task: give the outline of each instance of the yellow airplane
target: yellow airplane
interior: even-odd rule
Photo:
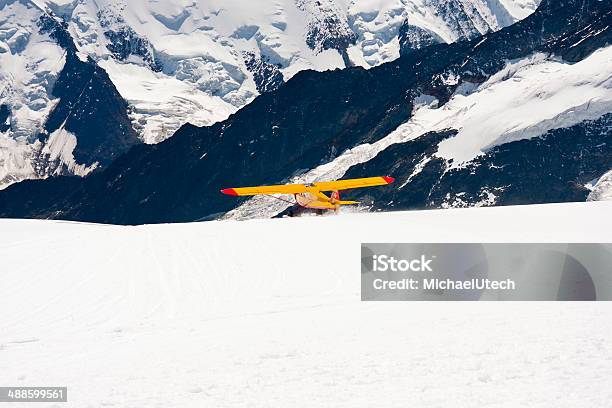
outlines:
[[[394,178],[387,176],[374,177],[323,182],[317,182],[306,184],[294,184],[251,187],[231,188],[222,189],[221,192],[226,195],[237,196],[269,195],[278,194],[286,194],[293,195],[297,204],[302,207],[307,208],[314,209],[320,212],[324,210],[337,210],[343,205],[349,205],[360,204],[356,201],[344,201],[340,199],[340,191],[357,188],[386,185],[390,184],[394,182]],[[332,191],[330,196],[325,195],[323,191]]]

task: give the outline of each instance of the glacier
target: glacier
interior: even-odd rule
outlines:
[[[43,4],[68,22],[70,31],[80,52],[99,62],[107,71],[121,93],[135,108],[134,120],[144,141],[148,143],[156,143],[172,135],[180,125],[189,122],[201,126],[222,120],[255,97],[259,92],[253,73],[245,62],[244,53],[253,53],[264,61],[278,67],[285,80],[305,69],[324,70],[342,68],[351,65],[372,67],[399,57],[398,35],[400,27],[405,21],[438,35],[447,43],[502,28],[519,20],[535,10],[539,2],[531,1],[517,8],[512,6],[523,1],[497,2],[456,0],[456,8],[442,9],[436,2],[420,0],[350,1],[291,1],[287,0],[271,3],[217,0],[204,3],[130,1],[109,0],[76,2],[47,0]],[[168,95],[164,90],[171,79],[179,90],[176,95]],[[181,91],[184,87],[191,92],[189,98]],[[143,99],[142,95],[147,89],[150,99]],[[177,113],[175,105],[181,106]]]
[[[48,34],[39,32],[37,22],[40,16],[40,10],[20,2],[0,2],[0,104],[7,112],[5,126],[0,129],[0,189],[15,182],[34,177],[37,154],[43,146],[36,139],[37,134],[42,130],[50,112],[59,101],[50,94],[54,84],[65,63],[64,51]]]

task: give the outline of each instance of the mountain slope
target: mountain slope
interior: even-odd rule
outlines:
[[[159,2],[106,0],[75,2],[47,0],[44,4],[68,22],[71,34],[81,52],[99,62],[108,72],[121,93],[134,107],[133,117],[144,140],[149,143],[158,142],[168,137],[184,123],[207,125],[226,118],[230,113],[243,106],[260,92],[275,89],[268,84],[268,76],[290,78],[296,73],[306,69],[325,70],[357,65],[368,68],[399,57],[399,31],[403,23],[421,29],[448,43],[498,30],[523,18],[536,8],[538,1],[518,1],[454,0],[443,6],[428,0],[390,0],[378,1],[284,0],[275,2],[213,1],[191,3],[178,0]],[[162,93],[156,98],[147,91],[148,86],[163,87],[171,85],[177,89],[174,94]]]
[[[0,18],[5,23],[0,34],[6,41],[7,48],[0,55],[0,76],[5,80],[0,93],[0,103],[6,115],[3,121],[6,126],[0,134],[0,188],[18,180],[30,178],[44,178],[51,175],[73,174],[84,176],[99,167],[105,167],[116,157],[140,142],[128,116],[129,107],[118,92],[105,71],[78,51],[68,31],[68,25],[55,16],[46,13],[31,2],[11,2],[0,4]]]
[[[566,60],[592,65],[593,61],[609,55],[610,30],[603,29],[610,24],[611,10],[606,2],[567,0],[562,2],[545,1],[534,14],[514,25],[476,40],[436,45],[416,51],[398,60],[367,70],[360,68],[326,72],[301,72],[276,91],[262,95],[225,122],[202,128],[186,125],[171,139],[155,146],[137,146],[113,163],[107,170],[84,179],[59,179],[46,182],[28,182],[13,186],[0,194],[0,215],[15,217],[50,217],[118,223],[142,223],[192,220],[231,210],[236,204],[235,199],[218,194],[218,190],[227,186],[280,182],[297,175],[296,180],[306,181],[343,175],[349,167],[372,158],[379,151],[373,150],[351,162],[349,149],[365,145],[357,151],[367,150],[369,144],[381,141],[381,149],[401,141],[404,132],[417,137],[431,129],[440,131],[435,124],[448,115],[454,121],[452,114],[469,111],[469,107],[452,108],[462,101],[470,101],[470,92],[477,96],[513,85],[519,92],[528,92],[531,81],[516,84],[512,73],[529,73],[508,60],[539,60],[534,69],[553,66],[555,59],[564,58],[566,62],[556,62],[561,73],[571,64]],[[571,100],[569,106],[552,103],[545,117],[534,115],[529,134],[495,133],[496,129],[483,129],[474,136],[504,144],[518,138],[535,137],[551,129],[567,127],[609,112],[610,80],[606,79],[590,84],[591,75],[585,70],[585,77],[575,76],[577,86],[587,81],[578,91],[579,96],[586,89],[600,93],[583,96],[601,99],[597,109],[581,109],[585,102],[581,96]],[[267,202],[255,200],[240,208],[237,217],[271,216],[282,210]],[[592,176],[610,161],[610,145],[606,144],[603,151],[593,150],[602,157],[597,161],[583,160],[583,170]],[[550,91],[554,102],[566,88],[542,80],[543,91]],[[531,190],[515,192],[513,200],[529,202]],[[562,115],[563,121],[546,121],[547,114]],[[444,173],[453,168],[451,160],[444,160]],[[527,125],[532,118],[528,116],[518,122]],[[420,120],[422,114],[435,120],[431,122]],[[440,107],[436,109],[425,106],[429,102]],[[606,65],[596,64],[607,74]],[[502,109],[492,115],[505,115]],[[543,60],[538,53],[550,55]],[[493,116],[493,123],[502,118]]]
[[[443,42],[451,42],[501,28],[523,18],[535,9],[537,0],[485,1],[453,0],[452,6],[442,7],[425,0],[343,1],[286,0],[274,2],[214,1],[192,3],[176,0],[162,2],[110,0],[5,0],[0,3],[0,78],[5,84],[0,90],[0,189],[19,180],[62,174],[85,175],[106,165],[139,139],[147,143],[157,143],[169,137],[183,124],[208,125],[225,119],[260,93],[273,91],[299,71],[312,69],[320,71],[358,65],[368,68],[399,57],[401,27],[410,27],[431,35]],[[55,83],[60,76],[74,82],[72,87]],[[41,24],[55,24],[55,38]],[[93,87],[84,86],[95,70]],[[115,133],[106,137],[100,133],[101,128]],[[424,45],[410,44],[414,49]]]
[[[0,121],[0,187],[26,178],[30,178],[35,174],[34,163],[42,146],[36,143],[36,136],[42,129],[49,113],[57,102],[51,93],[54,84],[65,62],[62,48],[46,33],[41,33],[36,25],[40,16],[39,10],[32,6],[28,7],[20,2],[13,2],[9,4],[3,1],[0,5]]]

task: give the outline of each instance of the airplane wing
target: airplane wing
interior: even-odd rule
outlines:
[[[265,194],[294,194],[306,192],[306,186],[302,184],[288,184],[286,185],[279,185],[263,186],[251,187],[233,188],[229,188],[221,190],[223,194],[235,196],[247,196]]]
[[[317,182],[310,184],[296,184],[278,185],[234,188],[229,188],[221,190],[223,194],[235,196],[246,196],[266,194],[295,194],[307,192],[312,187],[319,191],[332,191],[374,186],[385,185],[392,183],[395,180],[391,177],[386,176],[384,177],[376,177],[353,179],[325,182]]]
[[[321,191],[332,191],[343,190],[366,187],[385,185],[393,183],[394,178],[386,176],[381,177],[374,177],[342,180],[326,182],[316,182],[312,185]]]

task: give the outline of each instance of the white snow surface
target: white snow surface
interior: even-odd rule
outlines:
[[[7,105],[12,112],[7,122],[12,128],[5,132],[0,132],[0,190],[14,182],[35,177],[33,159],[41,148],[40,143],[35,140],[36,135],[40,132],[49,113],[58,101],[50,95],[54,83],[65,62],[64,52],[49,36],[38,32],[37,22],[41,11],[33,5],[26,2],[0,1],[0,105]]]
[[[188,83],[162,73],[158,73],[137,64],[125,64],[112,59],[98,61],[100,66],[107,72],[123,98],[127,100],[134,108],[130,115],[136,129],[146,143],[155,143],[163,140],[187,122],[202,125],[207,125],[226,119],[230,114],[235,112],[236,108],[219,97],[210,95],[204,90],[196,89]]]
[[[512,17],[520,20],[526,17],[533,12],[533,11],[539,4],[541,0],[503,0],[499,0],[499,2],[512,16]],[[491,0],[490,4],[494,4],[495,2]]]
[[[0,104],[7,104],[11,109],[10,121],[13,131],[11,136],[15,139],[26,139],[35,136],[34,132],[40,129],[49,112],[55,104],[49,95],[58,74],[64,66],[65,58],[63,50],[47,35],[38,33],[37,21],[40,16],[40,10],[31,5],[27,5],[20,2],[10,2],[3,7],[0,2]]]
[[[498,145],[541,135],[552,129],[569,127],[586,120],[592,120],[612,111],[612,47],[607,47],[596,51],[586,59],[574,64],[547,59],[541,54],[510,64],[478,88],[477,92],[467,96],[459,95],[438,111],[423,111],[434,116],[437,126],[459,129],[458,135],[441,143],[437,155],[448,160],[453,159],[452,167],[458,167]]]
[[[600,177],[593,186],[591,192],[587,198],[587,201],[612,201],[612,169]]]
[[[536,54],[522,60],[508,62],[507,66],[484,83],[478,86],[468,83],[462,84],[449,102],[439,108],[436,99],[425,95],[419,98],[411,119],[377,142],[364,144],[348,150],[335,159],[290,180],[295,183],[308,183],[324,180],[333,180],[341,178],[351,166],[369,161],[392,144],[410,141],[428,132],[450,129],[459,130],[457,135],[440,143],[437,156],[449,161],[449,168],[460,167],[498,145],[517,140],[537,137],[553,129],[569,127],[586,120],[592,120],[612,111],[612,45],[597,51],[582,61],[572,64],[550,58],[542,54]],[[265,196],[256,196],[227,214],[228,219],[245,219],[274,216],[287,208],[290,204]],[[423,162],[416,170],[420,171],[424,166]]]
[[[113,407],[286,407],[301,406],[368,407],[445,406],[478,407],[604,407],[610,405],[612,306],[609,302],[512,302],[508,303],[448,302],[360,302],[360,242],[612,242],[612,202],[586,203],[371,214],[346,214],[328,217],[158,225],[131,227],[34,220],[0,220],[0,256],[2,260],[0,341],[1,385],[67,385],[69,403],[37,406]]]
[[[0,190],[13,183],[21,181],[29,178],[33,178],[36,173],[33,166],[33,162],[36,156],[36,152],[40,147],[40,143],[30,144],[22,139],[17,140],[7,136],[0,132]]]
[[[198,125],[207,125],[223,119],[252,100],[258,93],[251,73],[245,66],[243,52],[250,52],[280,66],[285,80],[304,69],[326,70],[346,67],[341,55],[337,50],[310,49],[306,41],[310,28],[321,24],[327,16],[337,17],[337,28],[341,31],[354,33],[357,42],[347,50],[353,64],[369,68],[399,57],[398,29],[406,20],[431,32],[448,42],[456,41],[461,34],[452,29],[448,20],[455,16],[442,17],[436,13],[434,4],[427,0],[281,0],[273,1],[214,0],[202,1],[171,0],[163,1],[137,0],[45,0],[43,4],[69,22],[71,33],[81,53],[90,56],[106,69],[119,91],[135,108],[134,120],[144,142],[156,143],[170,136],[179,126],[188,121]],[[486,0],[460,0],[465,3],[466,15],[458,18],[473,22],[481,33],[502,28],[525,17],[536,8],[539,1],[505,0],[504,4]],[[117,30],[130,29],[147,42],[151,57],[164,66],[163,72],[147,74],[133,66],[151,70],[141,57],[131,57],[125,61],[117,61],[107,47],[110,41],[104,33],[109,30]],[[177,83],[178,94],[170,97],[165,91],[169,83]],[[142,100],[143,94],[161,93],[149,99]],[[183,101],[185,90],[194,93]],[[180,116],[173,115],[178,101]]]
[[[422,28],[449,43],[456,41],[463,35],[452,27],[446,16],[441,15],[437,8],[442,2],[427,0],[352,0],[347,2],[348,7],[346,11],[351,28],[358,36],[358,42],[348,50],[353,63],[367,68],[399,57],[399,44],[397,40],[400,26],[407,20],[410,25]],[[541,1],[508,0],[502,3],[496,1],[480,0],[459,0],[458,3],[466,10],[469,23],[474,24],[477,31],[483,34],[491,30],[496,31],[526,17],[536,9]]]
[[[48,155],[50,161],[58,161],[62,164],[54,169],[55,175],[60,175],[66,168],[70,174],[81,176],[85,176],[95,169],[100,164],[96,162],[89,166],[82,164],[78,164],[75,159],[73,153],[77,143],[77,139],[75,135],[64,129],[65,122],[61,127],[51,133],[42,151],[42,154]]]

